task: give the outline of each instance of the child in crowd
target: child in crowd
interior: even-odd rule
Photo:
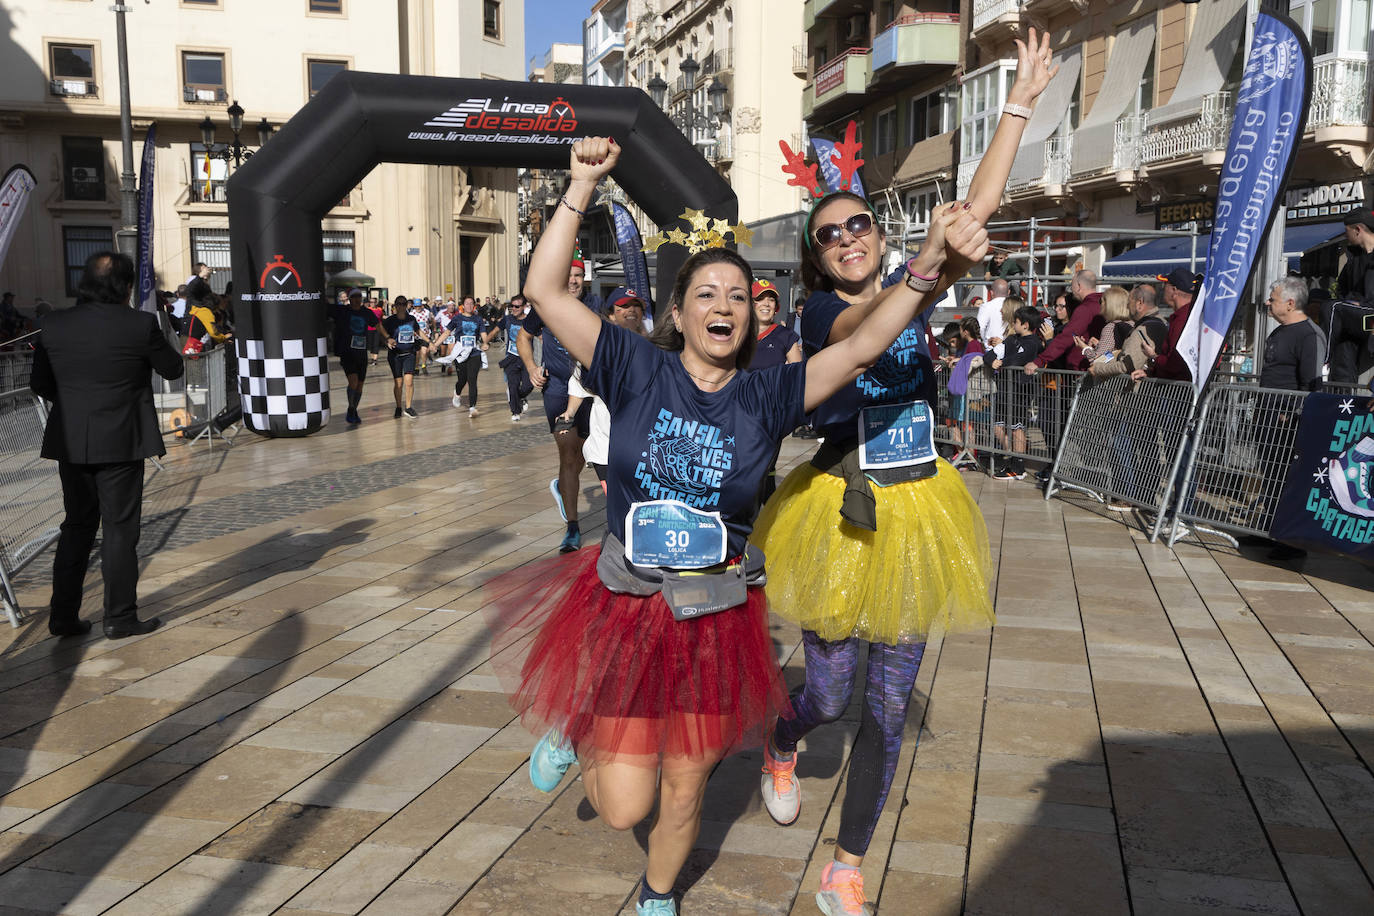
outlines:
[[[1034,379],[1019,371],[1011,371],[999,375],[1000,392],[998,416],[994,426],[994,436],[999,448],[1008,449],[1008,428],[1010,428],[1010,451],[1025,454],[1027,447],[1025,428],[1035,393]],[[1044,344],[1035,331],[1042,321],[1039,310],[1022,304],[1014,313],[1011,320],[1011,335],[1003,343],[1003,355],[992,362],[992,368],[997,371],[1004,367],[1019,369],[1036,359]],[[1018,456],[1010,459],[994,476],[1000,479],[1023,479],[1026,472],[1023,458]]]

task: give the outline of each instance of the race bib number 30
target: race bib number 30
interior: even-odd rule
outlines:
[[[932,462],[937,458],[933,438],[933,425],[929,405],[924,400],[897,404],[865,407],[860,413],[858,420],[860,468],[865,469],[903,467]]]
[[[699,569],[720,564],[726,559],[727,529],[719,514],[699,511],[677,501],[659,500],[633,503],[626,517],[625,532],[626,555],[632,564],[642,567],[665,567],[675,569]]]

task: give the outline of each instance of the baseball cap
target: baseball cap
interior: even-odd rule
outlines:
[[[363,291],[359,288],[354,287],[349,289],[347,295],[350,299],[354,296],[363,296]]]
[[[633,290],[625,287],[618,287],[611,292],[606,301],[610,304],[611,308],[618,307],[622,307],[633,303],[638,304],[643,310],[647,307],[644,299]]]
[[[1343,221],[1345,225],[1362,225],[1374,232],[1374,211],[1367,209],[1356,209],[1348,212],[1345,216]]]
[[[1202,278],[1201,274],[1195,274],[1186,267],[1177,267],[1166,275],[1158,275],[1157,279],[1171,284],[1183,292],[1194,294],[1200,287]]]
[[[769,279],[757,279],[752,283],[751,292],[751,296],[754,300],[766,293],[773,295],[776,300],[781,301],[779,292],[776,286]]]

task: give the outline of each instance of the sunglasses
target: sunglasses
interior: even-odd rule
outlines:
[[[854,238],[860,238],[869,234],[873,228],[873,215],[865,212],[856,214],[847,219],[843,224],[837,223],[826,224],[814,229],[813,236],[820,250],[826,250],[835,246],[841,241],[845,230]]]

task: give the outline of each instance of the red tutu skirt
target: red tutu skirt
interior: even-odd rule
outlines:
[[[538,735],[552,726],[571,739],[582,762],[614,762],[656,767],[665,756],[710,761],[762,743],[764,731],[780,714],[791,718],[792,712],[768,632],[766,602],[762,589],[750,589],[745,605],[689,621],[676,622],[661,595],[646,597],[616,594],[605,588],[595,572],[599,548],[557,557],[512,574],[527,584],[511,588],[487,606],[493,630],[492,664],[526,726]]]

